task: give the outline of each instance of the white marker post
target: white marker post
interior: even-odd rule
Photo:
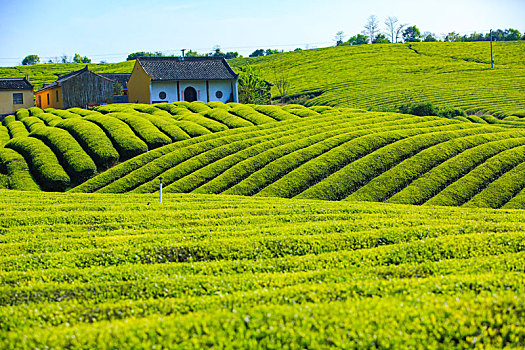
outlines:
[[[161,177],[159,177],[160,181],[160,190],[159,203],[162,203],[162,197],[163,185],[163,181],[162,183],[163,178]]]

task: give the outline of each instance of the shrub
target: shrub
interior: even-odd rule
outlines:
[[[187,107],[190,111],[197,113],[202,113],[200,114],[207,112],[211,110],[212,109],[203,102],[199,101],[194,101],[188,104]]]
[[[23,122],[16,120],[14,120],[9,122],[5,123],[5,125],[8,129],[11,136],[11,138],[15,138],[24,137],[28,136],[29,133]],[[5,122],[8,118],[6,117],[7,118],[3,121]]]
[[[30,116],[29,110],[28,110],[24,108],[20,108],[22,109],[18,109],[15,113],[16,117],[17,120],[21,120],[25,118]]]
[[[62,118],[56,115],[49,113],[42,113],[37,115],[38,118],[44,121],[45,124],[49,126],[54,126],[59,123],[63,120]]]
[[[227,110],[231,109],[231,107],[229,105],[219,101],[212,101],[207,103],[208,106],[215,109],[216,108],[226,109]]]
[[[171,139],[163,133],[148,120],[136,114],[131,114],[120,112],[116,112],[105,115],[108,117],[113,117],[118,119],[128,124],[130,128],[134,131],[137,136],[144,141],[148,145],[148,149],[152,149],[166,145],[171,143]]]
[[[5,168],[5,172],[7,177],[7,185],[9,189],[31,191],[39,191],[40,188],[33,178],[26,161],[22,155],[12,149],[6,148],[0,148],[0,166]]]
[[[22,121],[26,127],[29,131],[30,132],[32,132],[40,128],[45,127],[45,125],[43,121],[40,118],[36,117],[26,117]]]
[[[38,107],[31,107],[27,110],[29,110],[31,116],[36,116],[43,113],[45,112],[40,108]]]
[[[136,136],[130,127],[124,122],[116,118],[105,115],[89,115],[83,118],[96,124],[103,130],[110,139],[120,155],[121,161],[132,158],[138,155],[148,151],[148,147],[146,143]]]
[[[244,127],[254,126],[253,123],[246,120],[228,112],[227,110],[218,108],[216,109],[212,109],[202,114],[206,117],[211,119],[216,120],[224,124],[229,128],[233,128]]]
[[[0,125],[0,147],[3,147],[10,139],[9,131],[8,130],[6,126]]]
[[[290,113],[283,109],[273,105],[257,105],[253,107],[256,111],[257,111],[268,116],[269,117],[274,119],[278,121],[289,120],[294,119],[298,119],[299,117],[295,115]]]
[[[63,192],[70,186],[70,178],[64,170],[52,150],[41,141],[35,138],[29,137],[22,137],[10,140],[5,147],[10,148],[21,154],[28,164],[34,177],[40,186],[45,191],[56,191]]]
[[[275,119],[274,119],[256,111],[253,107],[240,105],[239,106],[235,106],[230,109],[229,112],[242,118],[256,125],[258,125],[266,123],[275,122]]]
[[[197,123],[187,120],[176,120],[176,125],[180,127],[187,134],[192,137],[196,137],[213,133],[208,129]]]
[[[37,138],[45,143],[55,154],[70,178],[73,185],[83,182],[96,174],[97,168],[93,161],[69,132],[60,128],[42,126],[30,134],[31,137]]]
[[[177,121],[170,116],[166,117],[161,115],[155,114],[140,113],[139,115],[143,118],[149,121],[156,127],[165,134],[170,137],[173,142],[184,140],[191,137],[177,125]]]
[[[97,166],[102,169],[108,168],[116,164],[119,159],[119,155],[117,151],[113,146],[110,140],[103,131],[97,124],[81,119],[64,119],[55,126],[68,131],[82,147],[93,160]]]

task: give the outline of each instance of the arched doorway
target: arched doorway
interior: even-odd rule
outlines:
[[[197,99],[197,94],[196,90],[192,87],[187,87],[184,91],[184,100],[190,102],[196,101]]]

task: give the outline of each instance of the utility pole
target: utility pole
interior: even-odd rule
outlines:
[[[490,31],[490,39],[491,55],[491,69],[495,68],[494,67],[493,52],[493,45],[492,40],[493,42],[492,33],[492,28]]]
[[[182,53],[182,58],[186,57],[185,56],[185,51],[188,49],[181,49]]]

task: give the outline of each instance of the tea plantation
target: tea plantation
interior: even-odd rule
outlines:
[[[322,348],[335,346],[345,348],[496,348],[525,346],[525,215],[523,211],[409,206],[380,203],[342,202],[198,194],[166,194],[161,205],[153,194],[88,194],[29,192],[0,190],[0,300],[0,349],[32,348],[111,349],[224,347],[228,348]]]
[[[328,107],[306,107],[298,105],[274,106],[192,102],[153,105],[131,104],[117,104],[98,107],[95,111],[76,108],[65,110],[31,108],[18,110],[16,115],[5,117],[0,132],[0,188],[27,190],[119,193],[151,193],[159,190],[159,177],[163,178],[165,192],[218,194],[311,199],[390,202],[395,203],[500,208],[525,208],[525,137],[524,122],[519,117],[499,119],[489,115],[462,117],[451,119]]]

